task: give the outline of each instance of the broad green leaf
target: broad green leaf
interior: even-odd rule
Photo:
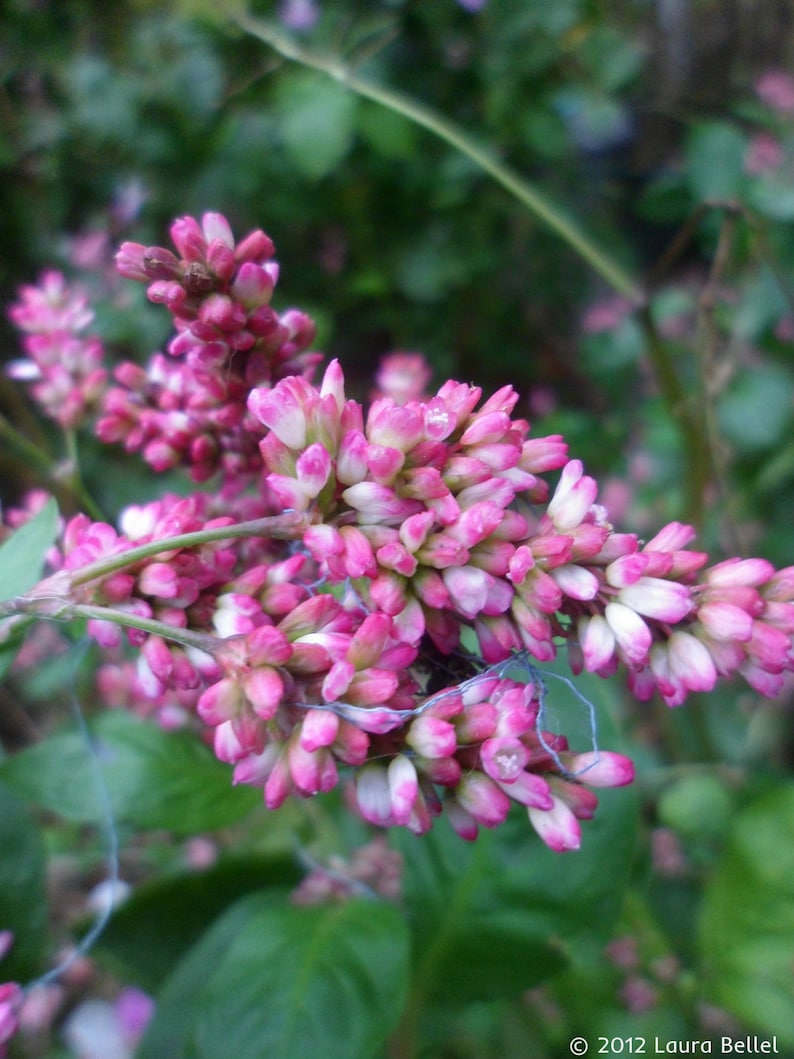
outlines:
[[[760,1033],[777,1036],[783,1047],[794,1047],[794,976],[794,886],[794,784],[776,787],[738,815],[734,822],[733,833],[716,872],[705,893],[701,921],[700,944],[705,966],[704,978],[714,1000]]]
[[[135,1059],[192,1059],[197,1053],[190,1045],[200,1004],[200,992],[205,985],[212,969],[216,969],[235,938],[250,922],[252,905],[259,901],[261,897],[247,897],[237,902],[229,908],[219,921],[211,926],[180,963],[157,998],[156,1014],[136,1052]]]
[[[406,860],[405,890],[412,919],[417,979],[421,981],[424,1000],[451,1005],[515,995],[556,973],[577,950],[591,951],[604,941],[621,907],[628,880],[638,822],[636,797],[630,789],[599,792],[599,807],[594,820],[583,823],[582,849],[575,853],[561,854],[550,851],[533,831],[524,810],[517,806],[506,823],[491,833],[482,831],[474,844],[464,843],[441,818],[429,834],[421,838],[402,833],[393,836]],[[609,699],[616,697],[617,685],[589,675],[575,679],[575,686],[595,705],[600,747],[618,750],[609,716]],[[564,701],[570,690],[549,678],[547,727],[554,729],[559,718],[563,732],[589,728],[589,717],[574,717]],[[572,743],[579,749],[587,745],[584,735]],[[558,662],[553,669],[563,674],[565,666]],[[588,712],[577,700],[574,710]]]
[[[745,136],[735,127],[725,122],[713,121],[697,125],[690,137],[687,146],[687,171],[690,188],[695,198],[700,201],[730,200],[738,195],[745,184],[744,159],[747,144]]]
[[[0,546],[0,602],[22,595],[35,585],[41,577],[46,553],[55,540],[58,524],[58,509],[54,499],[50,499],[38,513]]]
[[[228,1059],[317,1059],[368,1059],[378,1053],[401,1014],[406,992],[409,960],[407,931],[400,911],[383,902],[359,900],[325,906],[295,907],[270,895],[256,895],[235,904],[184,959],[159,997],[157,1014],[139,1050],[137,1059]]]
[[[98,949],[109,954],[122,969],[124,981],[133,981],[148,992],[155,992],[192,944],[197,942],[207,928],[231,903],[252,892],[266,889],[294,887],[303,875],[292,856],[227,856],[207,870],[182,872],[144,884],[117,910],[99,940]]]
[[[261,800],[260,793],[250,788],[232,788],[230,769],[219,762],[192,732],[165,732],[152,723],[142,721],[122,711],[109,711],[98,718],[92,728],[98,757],[115,816],[142,828],[163,828],[183,835],[223,827],[243,816]],[[0,765],[0,778],[33,801],[77,823],[102,819],[102,798],[97,791],[89,748],[78,731],[60,732],[32,748],[10,757]]]
[[[41,972],[46,950],[47,906],[45,884],[45,855],[43,842],[37,825],[24,802],[8,786],[0,784],[0,929],[13,931],[15,943],[0,964],[0,980],[24,980]]]
[[[285,149],[296,167],[309,179],[319,179],[331,173],[345,157],[352,144],[356,105],[356,100],[353,94],[326,78],[308,71],[300,71],[280,80],[277,100],[280,116],[280,130]]]

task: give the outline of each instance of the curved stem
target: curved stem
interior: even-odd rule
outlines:
[[[100,559],[77,570],[70,576],[70,586],[75,587],[126,568],[139,561],[172,551],[220,541],[256,537],[275,539],[296,539],[314,520],[314,516],[305,513],[291,512],[280,515],[262,518],[225,526],[219,526],[154,540],[111,556]]]
[[[496,158],[458,125],[404,94],[381,86],[354,74],[347,65],[334,58],[319,55],[298,44],[269,22],[251,19],[239,14],[234,17],[242,29],[271,46],[284,58],[324,73],[360,96],[383,106],[424,128],[469,158],[532,212],[541,221],[559,236],[613,288],[636,304],[644,304],[644,292],[615,259],[600,247],[576,224],[529,182]]]
[[[156,620],[108,607],[72,603],[66,599],[49,596],[19,597],[0,605],[0,613],[23,615],[58,621],[72,621],[82,619],[106,621],[116,625],[136,629],[212,654],[219,644],[223,642],[222,638],[181,628]]]

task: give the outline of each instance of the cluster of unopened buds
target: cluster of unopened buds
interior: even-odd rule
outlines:
[[[732,559],[708,567],[706,554],[688,550],[695,531],[673,522],[647,542],[612,528],[595,486],[560,436],[534,437],[526,420],[513,416],[519,395],[508,386],[484,400],[477,386],[449,381],[429,395],[427,370],[417,354],[395,354],[383,364],[369,410],[346,395],[342,368],[332,361],[316,385],[311,320],[294,310],[278,314],[269,306],[278,274],[269,237],[257,230],[237,244],[224,217],[178,220],[171,229],[176,251],[125,243],[116,259],[122,275],[147,283],[148,297],[172,312],[177,336],[147,367],[122,363],[101,398],[96,434],[142,454],[156,471],[184,465],[195,480],[214,475],[214,491],[166,497],[123,511],[117,528],[79,514],[64,525],[50,576],[14,606],[31,614],[83,617],[109,656],[98,677],[103,702],[153,714],[168,725],[204,722],[219,758],[233,767],[234,782],[262,786],[267,807],[332,789],[342,776],[352,777],[353,804],[370,823],[425,832],[442,811],[464,839],[503,822],[514,802],[525,807],[531,824],[553,850],[574,850],[597,802],[590,788],[627,784],[634,774],[630,760],[594,745],[572,750],[563,736],[545,730],[545,685],[539,669],[565,643],[574,674],[583,669],[607,677],[622,667],[640,700],[657,693],[672,707],[738,673],[763,695],[776,695],[794,664],[794,568],[777,571],[764,559]],[[137,655],[122,655],[124,630]]]

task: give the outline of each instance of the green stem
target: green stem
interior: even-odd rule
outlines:
[[[636,304],[644,304],[644,293],[629,274],[556,206],[531,184],[481,146],[458,125],[404,94],[385,88],[354,74],[348,66],[337,59],[318,55],[295,42],[270,23],[236,15],[236,20],[242,29],[271,46],[284,58],[324,73],[363,98],[379,104],[424,128],[469,158],[558,235],[613,288]]]
[[[0,434],[16,451],[24,461],[43,473],[49,478],[51,473],[52,459],[50,455],[33,443],[21,433],[15,429],[6,417],[0,414]]]
[[[200,530],[148,542],[115,555],[98,560],[79,569],[70,578],[70,587],[75,587],[124,569],[140,561],[175,550],[199,546],[204,544],[227,540],[260,537],[271,539],[296,539],[314,521],[314,517],[305,513],[291,512],[285,514],[257,519],[230,525]]]
[[[701,524],[706,488],[713,475],[713,459],[709,436],[699,409],[692,405],[665,344],[660,337],[648,306],[639,310],[639,322],[644,334],[649,357],[662,398],[679,431],[684,447],[684,472],[686,488],[685,518],[697,527]]]
[[[66,442],[69,460],[70,474],[69,486],[85,512],[91,516],[95,521],[103,521],[105,516],[86,488],[82,476],[80,466],[77,435],[73,429],[68,429],[65,433]]]
[[[49,596],[31,597],[22,597],[0,604],[0,614],[23,615],[53,620],[66,621],[89,619],[105,621],[125,627],[137,629],[211,654],[223,642],[221,638],[184,629],[159,621],[112,608],[85,604],[78,604]]]

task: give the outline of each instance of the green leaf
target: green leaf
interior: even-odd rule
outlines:
[[[367,1059],[377,1053],[400,1017],[406,992],[408,971],[408,934],[401,914],[392,904],[361,900],[327,906],[301,907],[286,905],[271,895],[257,895],[238,902],[210,930],[179,966],[159,997],[157,1013],[139,1049],[137,1059],[225,1059],[232,1055],[237,1059]]]
[[[47,905],[45,883],[45,852],[40,832],[25,803],[7,786],[0,784],[0,929],[12,930],[15,942],[0,964],[0,980],[24,980],[41,972],[46,952]]]
[[[794,979],[791,972],[794,959],[794,787],[791,783],[769,792],[738,815],[734,822],[733,835],[705,894],[701,920],[700,943],[705,965],[704,981],[708,983],[714,1000],[759,1032],[777,1037],[784,1046],[794,1047]]]
[[[352,93],[324,77],[307,71],[299,71],[281,79],[278,88],[277,104],[281,119],[280,129],[285,149],[295,166],[308,178],[316,180],[329,175],[346,156],[352,143],[356,108],[356,100]]]
[[[638,823],[637,799],[629,789],[599,792],[599,807],[594,820],[583,823],[582,849],[575,853],[561,854],[550,851],[535,834],[524,810],[517,806],[507,822],[493,832],[482,831],[474,844],[465,844],[442,819],[421,840],[403,833],[393,835],[406,861],[405,892],[411,913],[417,967],[415,980],[420,983],[423,998],[446,1006],[515,995],[555,974],[577,950],[591,952],[602,944],[620,910],[628,881]],[[597,707],[598,745],[614,750],[616,742],[609,716],[615,685],[590,675],[575,678],[575,686]],[[568,708],[569,689],[549,679],[548,728]],[[571,717],[561,727],[572,734],[578,719]],[[541,669],[564,672],[562,662]],[[580,717],[584,730],[590,718]]]
[[[206,870],[181,872],[143,884],[115,912],[96,947],[106,953],[122,968],[124,981],[132,981],[149,992],[156,992],[176,964],[212,923],[231,903],[252,892],[276,888],[291,888],[299,883],[302,873],[292,856],[227,856]]]
[[[200,1004],[200,992],[205,985],[212,970],[216,968],[240,931],[244,930],[250,920],[250,907],[262,897],[248,897],[232,905],[217,923],[212,926],[192,948],[176,969],[157,999],[156,1013],[137,1050],[135,1059],[195,1059],[197,1053],[190,1045]]]
[[[741,452],[755,452],[777,445],[788,433],[792,416],[792,397],[794,393],[794,380],[789,372],[780,366],[769,364],[757,366],[752,372],[745,372],[738,376],[720,399],[718,407],[718,421],[722,434]]]
[[[0,546],[0,603],[25,593],[40,580],[47,551],[55,541],[58,525],[58,511],[56,501],[51,498],[38,513]]]
[[[232,788],[230,769],[218,761],[192,732],[168,732],[121,711],[108,711],[92,725],[97,751],[115,817],[143,828],[161,828],[185,835],[223,827],[245,815],[262,799],[260,793],[250,788]],[[78,822],[92,822],[102,818],[102,803],[94,782],[89,748],[78,732],[60,732],[32,748],[10,757],[0,765],[0,777],[28,798],[62,816]]]
[[[704,122],[695,128],[687,143],[687,171],[689,184],[694,197],[700,201],[716,201],[734,199],[745,185],[744,160],[747,144],[745,136],[732,125],[725,122]]]
[[[748,190],[748,199],[751,205],[760,213],[773,220],[785,222],[789,222],[794,219],[794,186],[792,186],[790,170],[774,171],[763,174],[751,183]]]

